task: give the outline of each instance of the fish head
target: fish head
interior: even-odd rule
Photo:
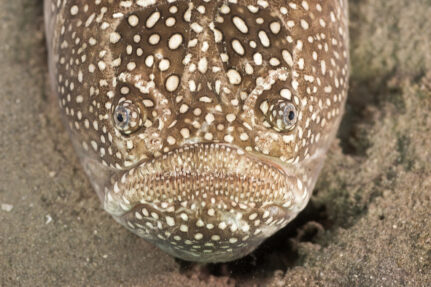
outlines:
[[[99,20],[88,10],[81,25],[91,22],[81,36],[65,33],[62,37],[73,43],[85,37],[85,68],[76,72],[83,95],[79,94],[72,100],[85,107],[85,114],[77,125],[71,124],[87,171],[107,211],[124,226],[173,255],[188,260],[206,262],[230,261],[250,253],[265,239],[287,224],[303,209],[309,200],[327,149],[334,136],[342,113],[347,86],[348,62],[344,8],[328,4],[323,7],[315,1],[269,5],[247,1],[169,1],[148,5],[142,4],[137,7],[118,7],[114,13],[108,8]],[[62,107],[69,109],[67,95],[71,84],[63,77],[59,83]],[[107,14],[109,21],[100,32],[90,29],[93,22],[102,27]]]

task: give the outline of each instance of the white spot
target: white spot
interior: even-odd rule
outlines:
[[[275,21],[270,24],[270,29],[273,34],[278,35],[281,30],[281,26],[279,22],[277,21]]]
[[[171,50],[174,50],[178,48],[183,42],[183,38],[181,34],[177,33],[173,35],[172,35],[169,40],[168,45]]]
[[[268,36],[265,31],[261,30],[258,34],[260,41],[264,47],[268,48],[269,46],[270,48],[270,41],[268,37]]]
[[[244,34],[248,33],[248,27],[244,20],[241,18],[237,16],[234,16],[232,20],[235,26],[240,32]]]
[[[292,95],[290,90],[288,89],[283,89],[280,91],[280,95],[284,98],[288,100],[291,100],[292,99]]]
[[[135,15],[131,15],[128,17],[128,21],[129,25],[131,25],[133,27],[137,26],[139,23],[139,18]]]
[[[113,44],[117,43],[121,39],[121,35],[119,33],[115,32],[114,32],[110,34],[110,42]]]
[[[293,66],[293,60],[292,56],[290,52],[286,50],[283,50],[282,53],[283,58],[286,63],[291,67]]]
[[[78,6],[77,5],[73,5],[70,10],[71,15],[75,16],[76,15],[78,14],[79,10]]]
[[[235,69],[231,69],[227,72],[227,76],[228,78],[230,83],[234,85],[238,85],[240,84],[242,80],[241,76],[238,71],[235,70]]]
[[[236,39],[232,41],[232,47],[236,53],[242,56],[246,53],[245,52],[244,48],[239,40]]]
[[[173,92],[178,88],[180,81],[179,77],[176,75],[171,75],[166,81],[165,88],[166,86],[167,91],[172,92]]]
[[[160,18],[160,12],[156,11],[157,12],[153,12],[147,19],[146,23],[146,27],[150,29],[155,26]]]

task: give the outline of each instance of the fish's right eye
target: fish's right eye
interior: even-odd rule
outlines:
[[[128,135],[136,131],[142,127],[146,119],[146,112],[144,108],[140,107],[131,101],[127,100],[119,103],[116,107],[113,114],[113,118],[114,124],[117,130],[124,134]]]

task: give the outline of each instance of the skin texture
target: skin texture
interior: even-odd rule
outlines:
[[[231,261],[250,253],[264,240],[292,220],[307,204],[324,160],[327,149],[334,137],[344,108],[349,74],[348,57],[347,2],[340,0],[316,1],[187,1],[70,1],[45,1],[45,8],[51,82],[85,170],[107,211],[121,224],[174,256],[187,260],[205,262]]]

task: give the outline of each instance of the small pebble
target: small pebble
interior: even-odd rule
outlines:
[[[4,203],[2,204],[1,205],[1,209],[4,211],[8,212],[13,211],[11,210],[15,207],[13,205]]]
[[[51,214],[50,216],[49,214],[45,216],[46,220],[45,224],[48,224],[53,221],[52,220]]]

